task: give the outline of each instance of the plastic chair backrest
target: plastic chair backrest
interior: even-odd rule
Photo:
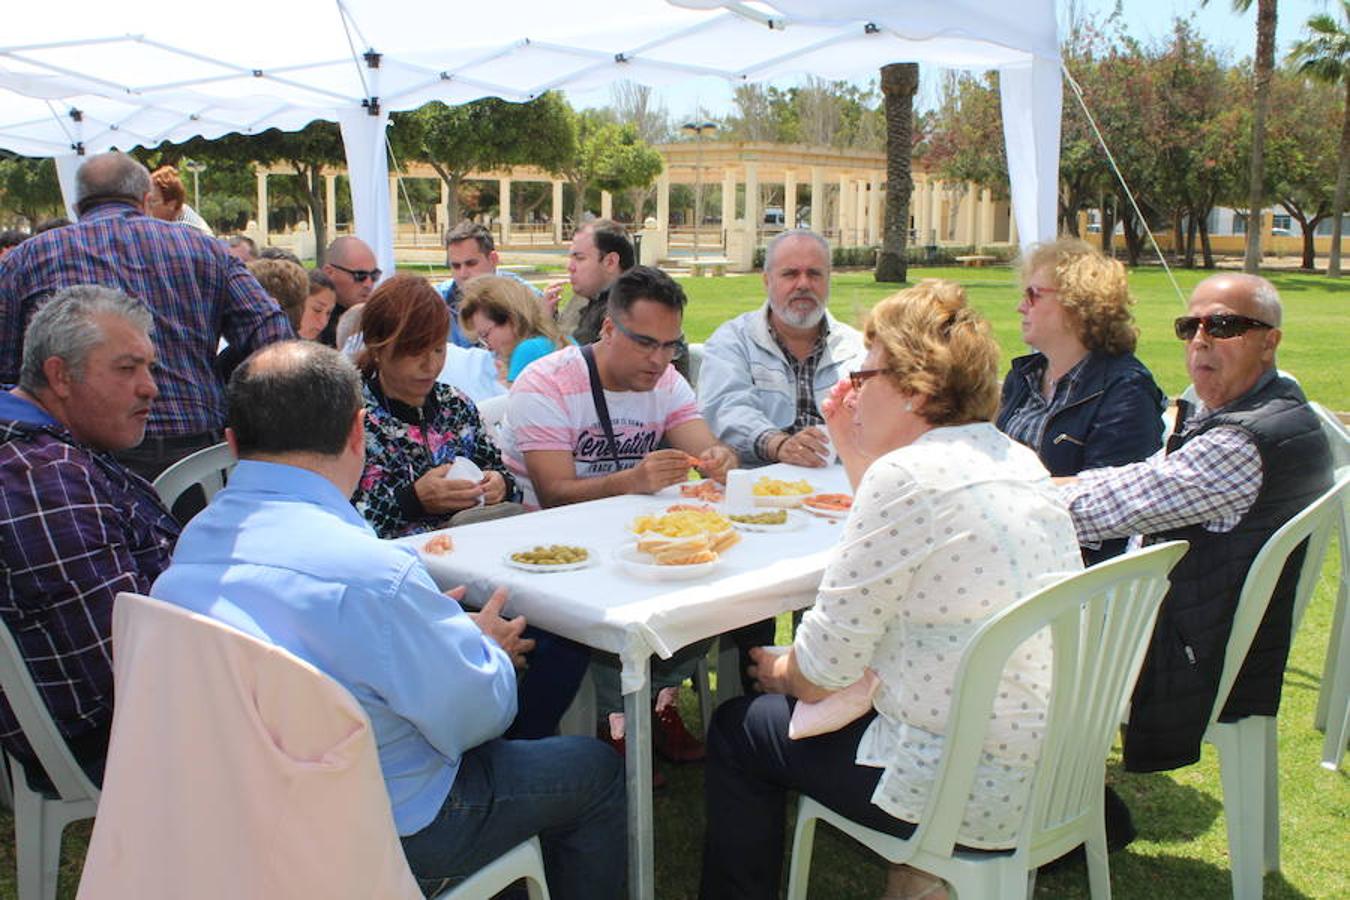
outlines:
[[[1327,438],[1330,445],[1333,467],[1337,469],[1350,464],[1350,432],[1334,413],[1318,402],[1310,402],[1310,406],[1318,416],[1324,434]]]
[[[1178,540],[1122,556],[1068,577],[999,612],[980,627],[963,655],[953,687],[952,711],[945,740],[946,749],[934,786],[911,841],[935,856],[951,856],[988,728],[990,710],[1009,656],[1027,639],[1049,625],[1053,644],[1052,682],[1045,736],[1029,809],[1018,838],[1018,848],[1029,848],[1043,833],[1075,824],[1100,803],[1102,773],[1109,748],[1145,654],[1172,567],[1180,560],[1189,545]]]
[[[1350,473],[1341,472],[1331,488],[1272,535],[1255,558],[1244,581],[1226,648],[1223,669],[1210,722],[1212,727],[1226,705],[1230,692],[1266,612],[1272,595],[1291,557],[1300,546],[1306,546],[1295,588],[1292,630],[1296,632],[1303,613],[1318,579],[1332,528],[1341,514],[1344,495],[1350,484]]]
[[[165,469],[153,482],[153,487],[166,508],[171,509],[180,496],[196,483],[201,485],[207,501],[224,486],[227,477],[237,461],[233,452],[227,443],[223,442],[195,452]]]
[[[699,374],[703,359],[704,345],[701,343],[692,343],[688,345],[689,361],[689,382],[692,387],[697,387]]]
[[[23,733],[60,797],[68,802],[88,799],[97,802],[100,793],[76,761],[39,693],[8,624],[0,621],[0,685]],[[15,777],[23,777],[16,770]]]
[[[500,438],[504,425],[509,399],[509,394],[503,394],[485,399],[477,404],[477,409],[482,423],[488,430],[494,442],[500,444]]]

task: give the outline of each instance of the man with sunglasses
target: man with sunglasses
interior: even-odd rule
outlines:
[[[326,251],[326,263],[321,269],[333,281],[336,297],[336,303],[331,312],[327,326],[321,333],[318,340],[330,347],[335,346],[337,325],[343,314],[349,309],[365,302],[384,274],[378,267],[374,251],[361,239],[351,236],[335,238]]]
[[[116,151],[90,156],[76,172],[77,223],[30,238],[0,261],[0,383],[14,383],[19,373],[24,328],[37,306],[61,289],[83,284],[96,284],[117,289],[146,303],[153,315],[159,355],[155,376],[160,392],[139,446],[120,451],[117,458],[140,476],[151,480],[172,463],[222,439],[225,414],[224,387],[213,368],[220,338],[247,354],[269,343],[294,337],[287,315],[219,240],[145,214],[153,188],[148,170],[132,157]]]
[[[1275,369],[1283,310],[1273,284],[1254,275],[1220,274],[1202,281],[1193,291],[1188,314],[1175,320],[1198,402],[1177,401],[1177,427],[1160,452],[1145,462],[1084,472],[1061,489],[1081,541],[1088,545],[1111,538],[1141,535],[1146,542],[1179,539],[1190,541],[1190,550],[1175,569],[1134,694],[1124,740],[1124,763],[1131,772],[1168,770],[1195,763],[1215,699],[1236,602],[1252,562],[1270,535],[1331,486],[1331,461],[1328,443],[1298,384]],[[1292,629],[1293,583],[1282,578],[1223,712],[1225,720],[1276,713]]]

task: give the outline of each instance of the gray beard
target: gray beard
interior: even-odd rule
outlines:
[[[826,310],[823,304],[818,305],[811,311],[804,314],[794,311],[789,302],[784,309],[778,312],[779,317],[790,327],[806,329],[817,326],[824,318]]]

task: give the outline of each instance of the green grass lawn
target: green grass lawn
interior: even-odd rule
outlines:
[[[1264,888],[1269,899],[1350,897],[1350,870],[1343,858],[1350,833],[1350,795],[1345,776],[1319,767],[1322,735],[1311,728],[1339,574],[1339,560],[1333,549],[1289,660],[1279,726],[1282,873],[1268,876]],[[1169,774],[1133,775],[1121,772],[1114,757],[1109,775],[1134,812],[1140,836],[1130,848],[1111,857],[1113,894],[1122,900],[1231,897],[1225,828],[1216,755],[1208,746],[1201,763]],[[1279,365],[1299,378],[1309,396],[1336,410],[1350,410],[1345,357],[1350,285],[1307,274],[1273,274],[1285,303],[1285,335]],[[701,766],[663,766],[671,783],[655,797],[658,898],[677,900],[696,896],[703,821]],[[1171,321],[1184,307],[1161,271],[1145,269],[1131,274],[1141,332],[1139,354],[1171,396],[1187,384],[1181,345],[1172,335]],[[877,857],[825,826],[818,830],[811,896],[840,900],[871,900],[881,894],[885,870]],[[1009,268],[982,269],[914,269],[911,278],[948,277],[964,284],[974,305],[991,320],[1006,359],[1025,351],[1019,339],[1016,278]],[[685,327],[691,340],[704,340],[720,322],[762,303],[762,285],[757,275],[684,281],[690,300]],[[841,273],[835,276],[831,309],[845,321],[854,321],[896,286],[875,284],[869,273]],[[60,897],[73,897],[90,825],[81,822],[66,831]],[[1039,878],[1037,898],[1088,897],[1085,870],[1077,868]],[[8,812],[0,813],[0,898],[15,898],[13,822]],[[682,699],[689,722],[697,721],[697,706],[688,690]],[[1179,272],[1183,292],[1203,277],[1203,273]],[[779,624],[781,643],[790,640],[785,617]]]

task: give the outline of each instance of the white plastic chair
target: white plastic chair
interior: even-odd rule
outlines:
[[[56,796],[47,796],[28,787],[22,763],[8,756],[12,784],[19,900],[53,900],[56,895],[62,836],[67,824],[96,816],[100,793],[76,761],[39,694],[8,625],[0,622],[0,685],[26,738],[56,790]]]
[[[135,594],[119,594],[113,612],[114,676],[118,696],[100,814],[89,847],[79,891],[80,900],[313,896],[421,898],[397,835],[370,723],[358,701],[336,681],[284,649],[176,605]],[[529,880],[532,900],[548,898],[541,849],[532,837],[439,897],[445,900],[485,900],[522,878]]]
[[[509,400],[509,394],[503,394],[485,399],[477,404],[478,413],[484,426],[488,429],[494,443],[500,444]]]
[[[181,495],[194,485],[201,485],[207,502],[224,486],[229,473],[236,463],[235,455],[227,443],[223,442],[195,452],[165,469],[153,482],[153,486],[166,508],[171,509]]]
[[[689,382],[690,386],[696,389],[703,358],[704,346],[702,343],[690,343],[688,346],[688,356]]]
[[[1036,868],[1085,843],[1092,898],[1110,898],[1110,887],[1103,806],[1105,764],[1110,745],[1143,661],[1162,598],[1168,588],[1168,573],[1186,551],[1186,542],[1169,542],[1111,560],[1069,577],[994,615],[975,633],[958,666],[943,759],[914,835],[904,840],[858,825],[804,795],[800,800],[788,890],[790,900],[805,899],[816,820],[828,822],[895,864],[906,864],[949,881],[960,898],[1027,897],[1032,891]],[[955,847],[1003,667],[1018,645],[1049,625],[1053,644],[1052,682],[1046,733],[1027,811],[1011,853],[968,852]]]
[[[1342,500],[1339,539],[1341,567],[1337,598],[1324,666],[1314,726],[1325,732],[1322,759],[1323,768],[1338,770],[1350,737],[1350,500]],[[1311,405],[1318,415],[1331,447],[1333,462],[1341,475],[1350,465],[1350,433],[1336,415],[1315,401]]]
[[[1350,484],[1350,473],[1343,473],[1326,493],[1273,534],[1254,560],[1243,585],[1226,649],[1223,671],[1205,739],[1218,749],[1234,896],[1238,900],[1262,897],[1264,871],[1279,871],[1278,763],[1275,716],[1249,716],[1227,724],[1217,721],[1267,609],[1275,586],[1295,550],[1306,543],[1306,550],[1295,588],[1293,630],[1318,580],[1331,532]]]

